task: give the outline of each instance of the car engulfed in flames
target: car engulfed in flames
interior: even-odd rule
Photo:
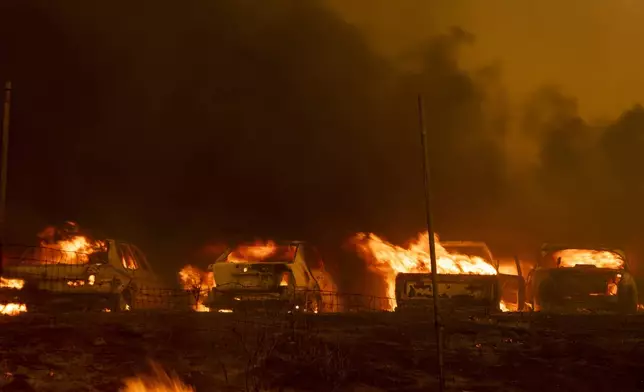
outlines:
[[[280,242],[260,240],[238,244],[225,250],[215,262],[204,271],[191,265],[184,266],[179,273],[179,280],[185,290],[193,294],[195,298],[193,309],[197,311],[215,311],[221,313],[230,313],[236,310],[274,310],[301,311],[315,313],[326,311],[333,312],[338,308],[337,299],[331,295],[336,289],[333,281],[324,268],[324,264],[317,250],[310,244],[299,241]]]
[[[519,311],[523,309],[524,302],[523,295],[524,284],[518,260],[516,264],[517,274],[503,274],[498,272],[498,265],[486,244],[482,242],[466,241],[448,241],[442,242],[435,236],[436,247],[438,295],[441,308],[448,312],[454,312],[480,309],[486,311]],[[384,278],[389,299],[389,310],[403,311],[408,310],[426,310],[433,305],[433,291],[428,232],[423,232],[405,247],[393,245],[374,234],[359,233],[353,242],[361,256],[368,261],[370,267]]]
[[[27,247],[21,246],[15,248],[3,261],[3,270],[0,279],[0,313],[13,315],[33,309],[38,310],[45,310],[59,307],[66,310],[81,309],[94,309],[106,311],[130,310],[143,291],[160,285],[160,281],[152,271],[143,253],[134,245],[115,240],[94,240],[87,236],[79,233],[76,224],[68,222],[67,231],[49,227],[40,233],[40,246]],[[147,307],[148,303],[139,301],[139,307]]]
[[[627,258],[622,250],[611,248],[544,244],[541,249],[539,261],[534,269],[529,273],[526,286],[528,304],[535,311],[563,313],[588,312],[604,312],[635,313],[638,309],[638,291],[636,283],[628,268]]]

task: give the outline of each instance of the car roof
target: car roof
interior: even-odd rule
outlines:
[[[582,244],[577,243],[569,244],[554,244],[544,243],[541,247],[541,252],[544,257],[548,253],[569,249],[593,250],[596,251],[607,251],[616,253],[622,257],[622,258],[626,258],[625,251],[619,248],[602,245]]]

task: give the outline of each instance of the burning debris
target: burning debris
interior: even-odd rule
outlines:
[[[168,374],[161,365],[155,362],[150,362],[150,366],[152,370],[153,375],[139,375],[135,377],[124,380],[124,388],[120,390],[123,392],[195,392],[195,389],[183,383],[176,374]]]
[[[6,304],[0,304],[0,315],[16,316],[17,315],[21,313],[27,312],[27,308],[25,304],[17,303],[10,303]]]
[[[23,279],[11,279],[0,277],[0,288],[4,288],[15,289],[19,290],[23,288],[25,283]]]
[[[216,286],[213,272],[209,272],[203,271],[198,268],[191,265],[186,265],[179,271],[179,279],[183,289],[194,294],[196,298],[196,302],[193,306],[193,310],[200,312],[208,312],[210,309],[204,305],[204,302],[207,298],[212,288]]]
[[[429,250],[429,239],[428,232],[420,233],[416,240],[410,242],[406,248],[394,245],[371,233],[359,233],[354,238],[354,243],[362,257],[370,262],[370,268],[382,275],[385,279],[387,287],[387,297],[392,298],[391,306],[395,308],[395,289],[396,275],[400,273],[431,273],[431,266]],[[480,275],[497,275],[497,269],[491,264],[492,260],[487,260],[483,257],[467,255],[448,251],[441,244],[437,235],[435,235],[437,265],[439,274],[453,275],[457,274]]]

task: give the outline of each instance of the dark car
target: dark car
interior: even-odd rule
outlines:
[[[529,273],[526,283],[526,292],[528,304],[534,311],[555,312],[596,312],[601,311],[627,313],[637,312],[638,300],[638,291],[636,283],[628,268],[628,261],[623,250],[606,247],[557,245],[543,244],[536,267]]]

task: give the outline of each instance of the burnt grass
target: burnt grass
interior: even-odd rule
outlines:
[[[150,372],[149,360],[156,361],[199,391],[436,391],[437,373],[433,324],[430,317],[382,313],[331,315],[274,315],[183,313],[132,313],[108,313],[30,314],[0,318],[0,384],[3,391],[119,391],[123,379]],[[644,316],[504,314],[486,317],[451,316],[445,319],[444,344],[447,391],[535,391],[644,390]]]

